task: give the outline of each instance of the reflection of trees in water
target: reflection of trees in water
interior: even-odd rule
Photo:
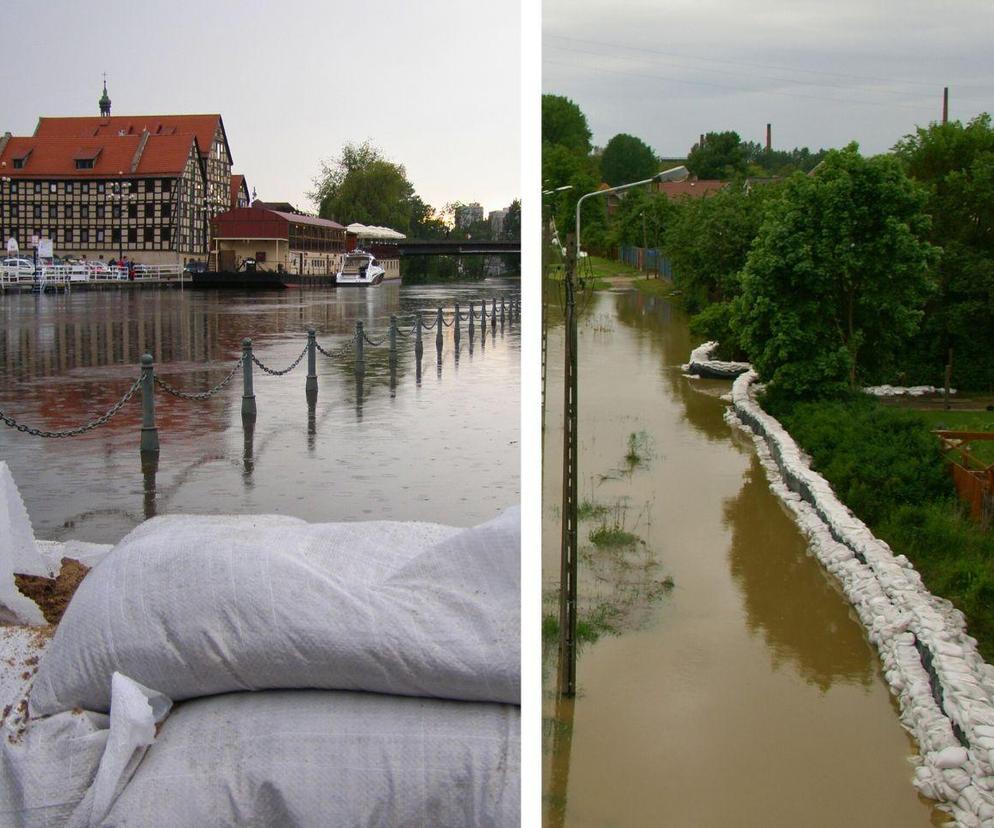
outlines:
[[[724,503],[724,524],[731,529],[732,539],[729,553],[731,574],[741,588],[750,632],[761,633],[769,649],[775,669],[785,662],[791,662],[804,678],[826,692],[838,680],[869,686],[873,675],[873,657],[859,625],[850,617],[848,606],[831,585],[818,565],[806,552],[806,543],[789,516],[773,506],[764,470],[754,455],[739,495]]]
[[[660,356],[660,375],[669,387],[670,395],[682,404],[681,418],[711,442],[727,441],[729,430],[722,417],[724,406],[710,394],[701,393],[694,385],[704,383],[709,387],[714,386],[715,381],[686,379],[680,367],[689,357],[693,338],[690,334],[685,315],[668,300],[644,294],[638,291],[613,294],[615,313],[618,319],[637,334],[637,341]],[[730,390],[731,382],[719,384],[723,393]]]

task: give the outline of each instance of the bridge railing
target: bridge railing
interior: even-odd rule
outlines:
[[[316,399],[318,384],[316,369],[317,352],[333,360],[352,359],[358,388],[365,373],[365,347],[388,349],[392,389],[396,382],[396,368],[401,341],[413,342],[416,361],[417,379],[420,384],[424,332],[434,330],[438,364],[441,371],[445,327],[451,328],[454,349],[458,358],[463,323],[468,323],[469,348],[471,353],[478,323],[481,344],[485,343],[488,322],[494,336],[499,323],[501,330],[520,321],[520,295],[504,295],[487,300],[471,302],[465,314],[457,303],[450,311],[438,306],[429,323],[421,311],[405,319],[391,316],[388,331],[377,337],[366,332],[363,321],[356,321],[354,335],[339,349],[326,349],[318,343],[314,328],[308,329],[306,343],[294,360],[285,368],[272,368],[254,354],[251,338],[244,339],[242,354],[217,384],[203,391],[192,391],[176,387],[156,374],[152,355],[144,354],[140,361],[140,373],[120,399],[99,417],[70,429],[51,431],[25,425],[6,412],[0,409],[0,422],[22,433],[44,438],[71,438],[108,424],[138,393],[142,401],[141,452],[159,453],[159,440],[155,417],[155,391],[156,385],[169,395],[187,401],[205,401],[215,396],[231,383],[241,370],[243,382],[242,418],[254,420],[257,414],[254,390],[253,366],[272,376],[281,377],[293,372],[307,356],[307,373],[305,389],[309,401]]]

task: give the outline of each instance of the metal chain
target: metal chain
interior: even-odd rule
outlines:
[[[398,327],[397,332],[399,336],[407,338],[411,336],[415,332],[417,325],[416,319],[411,325],[410,330],[406,331],[401,331]]]
[[[293,363],[285,369],[281,370],[271,369],[265,365],[253,354],[252,358],[254,363],[265,372],[271,375],[277,376],[281,376],[286,374],[293,370],[300,363],[307,351],[307,346],[305,345],[299,356],[295,359]]]
[[[446,322],[443,316],[443,325],[446,327],[452,327],[455,321],[455,317],[453,317],[451,321]]]
[[[315,345],[318,351],[327,357],[332,358],[338,358],[347,355],[354,347],[354,340],[349,339],[345,345],[336,351],[326,351],[315,339]]]
[[[382,338],[378,341],[372,340],[363,330],[363,337],[366,343],[373,347],[380,347],[386,341],[386,337]]]
[[[168,393],[178,398],[193,401],[201,401],[209,399],[216,394],[230,382],[244,362],[244,356],[241,356],[226,377],[213,387],[205,392],[191,393],[182,391],[174,387],[157,375],[154,376],[155,383],[161,387]]]
[[[437,319],[430,324],[430,325],[422,321],[422,326],[424,330],[431,330],[435,327],[437,323]]]
[[[46,438],[64,438],[76,436],[94,429],[105,424],[118,413],[121,409],[134,395],[141,385],[141,377],[139,377],[121,399],[104,414],[99,418],[79,427],[64,431],[50,432],[30,427],[19,423],[0,409],[0,419],[7,425],[23,433]]]

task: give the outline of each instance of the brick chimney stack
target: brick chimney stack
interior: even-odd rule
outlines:
[[[767,122],[766,129],[766,150],[769,151],[772,149],[772,141],[771,124]]]

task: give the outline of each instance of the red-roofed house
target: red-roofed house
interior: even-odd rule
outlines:
[[[236,174],[231,175],[230,196],[230,208],[246,207],[250,206],[250,199],[246,180],[244,175]]]
[[[669,200],[676,200],[682,198],[698,198],[718,191],[724,188],[730,182],[723,180],[699,180],[690,178],[680,181],[666,181],[654,183],[655,192],[666,195]]]
[[[321,275],[337,272],[346,248],[346,228],[336,222],[304,214],[283,212],[263,207],[258,202],[250,207],[233,209],[214,217],[211,230],[212,246],[208,269],[218,271],[236,271],[245,259],[256,259],[258,269],[285,272],[303,275]]]
[[[0,136],[0,244],[15,236],[23,252],[30,250],[32,236],[52,238],[56,255],[111,259],[124,255],[147,264],[172,264],[205,257],[209,248],[207,235],[210,219],[231,207],[236,178],[241,180],[237,195],[248,199],[243,177],[231,175],[231,156],[221,115],[110,116],[110,100],[105,86],[98,117],[40,117],[34,134],[28,137]]]

